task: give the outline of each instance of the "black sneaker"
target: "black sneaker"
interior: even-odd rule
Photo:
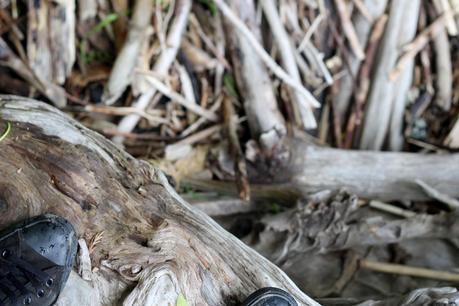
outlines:
[[[241,306],[296,306],[298,305],[292,296],[288,293],[278,288],[267,287],[258,290],[253,293],[243,302]]]
[[[77,239],[73,227],[63,218],[47,214],[13,226],[0,234],[0,305],[11,306],[27,305],[32,306],[45,306],[52,305],[56,300],[71,271],[77,248]]]

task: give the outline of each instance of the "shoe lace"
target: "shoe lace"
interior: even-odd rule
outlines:
[[[39,296],[44,294],[43,288],[45,284],[48,288],[52,285],[53,279],[46,273],[32,265],[18,256],[9,252],[8,250],[4,250],[0,255],[0,292],[7,296],[11,303],[13,304],[17,303],[17,294],[14,289],[19,291],[25,297],[24,304],[29,304],[31,301],[30,294],[36,294]],[[26,283],[30,283],[31,286],[27,287]]]

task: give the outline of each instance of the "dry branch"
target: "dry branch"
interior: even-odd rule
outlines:
[[[379,17],[376,21],[372,31],[368,39],[367,53],[365,61],[361,65],[356,88],[354,94],[354,103],[351,114],[348,120],[346,130],[346,135],[344,144],[344,148],[350,149],[353,145],[354,138],[357,128],[361,126],[363,119],[363,110],[370,86],[371,68],[374,62],[376,53],[379,45],[380,39],[384,31],[388,16],[384,14]],[[340,97],[346,100],[341,101],[349,101],[350,96],[346,95],[351,93],[351,90],[344,90],[344,88],[337,94],[337,104],[340,100]],[[349,73],[342,79],[342,87],[350,80]],[[339,103],[336,107],[342,111],[343,110]],[[343,116],[343,112],[339,112],[338,115]],[[347,104],[344,105],[347,109]]]
[[[239,196],[242,200],[249,201],[250,199],[250,187],[248,178],[247,173],[247,168],[245,159],[239,140],[238,133],[237,133],[239,125],[238,122],[238,117],[235,112],[232,100],[228,97],[223,97],[223,104],[225,128],[225,133],[229,143],[229,150],[234,163],[234,169],[236,184],[239,192]]]
[[[340,17],[343,30],[351,46],[354,53],[360,61],[365,58],[365,53],[363,48],[360,43],[349,14],[348,9],[344,0],[336,0],[334,1],[338,14]]]
[[[339,85],[340,89],[334,98],[334,109],[339,117],[341,122],[344,122],[345,115],[348,111],[351,98],[353,95],[355,87],[354,85],[356,80],[360,78],[360,83],[369,82],[369,74],[358,77],[358,73],[361,65],[361,60],[352,53],[348,60],[349,64],[349,70],[339,81]],[[372,30],[373,22],[369,21],[364,15],[359,12],[353,15],[352,20],[355,26],[358,38],[362,45],[366,46],[368,41],[367,53],[365,57],[371,56],[370,60],[374,55],[368,53],[368,48],[378,42],[368,42],[370,34]],[[386,7],[387,0],[376,1],[366,0],[363,2],[371,14],[373,20],[378,19],[383,14]],[[369,58],[364,61],[369,63]]]
[[[260,137],[269,136],[268,140],[264,145],[266,148],[271,149],[279,144],[286,134],[286,128],[284,119],[277,106],[276,98],[268,72],[260,57],[260,53],[255,51],[247,36],[237,29],[231,23],[226,26],[229,40],[234,71],[239,91],[244,101],[244,106],[248,119],[252,135],[257,139]],[[250,35],[261,39],[261,34],[255,19],[255,9],[251,0],[239,0],[237,1],[232,1],[232,5],[235,9],[235,13],[228,9],[232,14],[239,14],[234,18],[244,20],[251,33]]]
[[[436,71],[436,88],[437,90],[435,100],[434,100],[437,105],[445,111],[449,111],[451,107],[452,92],[453,86],[453,73],[451,57],[450,46],[448,36],[445,28],[441,28],[438,33],[433,40],[433,45],[435,53]]]
[[[411,42],[402,48],[406,51],[400,56],[394,68],[390,73],[389,78],[391,81],[396,80],[402,71],[425,46],[429,42],[431,38],[435,38],[444,28],[445,21],[448,14],[444,14],[433,22],[425,29]]]
[[[374,200],[371,200],[368,205],[372,208],[389,213],[394,215],[399,216],[406,218],[416,217],[416,213],[412,211],[405,209],[397,207],[397,206],[378,201]]]
[[[459,118],[458,118],[453,126],[453,127],[450,132],[446,138],[444,142],[445,144],[446,145],[452,148],[459,148]]]
[[[149,26],[151,21],[151,16],[153,12],[153,6],[151,0],[137,0],[135,5],[130,28],[125,42],[117,57],[105,89],[103,100],[109,105],[114,104],[131,82],[132,80],[134,69],[137,62],[142,43],[143,43],[146,37],[146,30]]]
[[[0,65],[8,67],[14,71],[25,80],[32,86],[39,91],[44,95],[55,105],[59,107],[62,107],[66,105],[66,98],[65,91],[60,86],[56,85],[51,82],[47,80],[42,79],[37,76],[33,70],[16,55],[14,53],[3,39],[0,36],[0,53],[3,55],[0,59]]]
[[[459,283],[459,273],[455,273],[446,271],[441,271],[430,269],[409,266],[397,264],[385,263],[368,260],[363,259],[359,261],[359,266],[362,268],[378,272],[394,274],[425,278]]]
[[[287,33],[278,14],[276,4],[274,0],[267,0],[259,2],[268,21],[279,50],[283,66],[293,79],[294,79],[301,84],[301,80],[299,72],[295,59],[295,51],[293,47],[292,42]],[[304,97],[297,91],[290,87],[290,95],[296,105],[296,107],[299,111],[302,118],[302,122],[305,128],[312,129],[317,127],[316,121],[312,112],[312,108],[307,106],[308,104]]]
[[[377,65],[374,69],[374,75],[371,81],[371,89],[369,93],[362,136],[360,144],[360,149],[365,149],[378,150],[382,148],[390,127],[390,132],[391,149],[400,149],[401,141],[401,121],[406,101],[407,92],[411,84],[414,64],[412,60],[404,67],[403,74],[396,82],[390,80],[389,74],[395,66],[399,53],[400,47],[412,40],[416,32],[417,23],[420,5],[420,0],[401,0],[391,2],[389,17],[376,61]]]
[[[191,101],[179,94],[156,78],[152,73],[146,72],[139,72],[144,74],[145,78],[155,89],[171,99],[173,101],[177,102],[191,111],[201,116],[202,116],[211,121],[217,121],[218,118],[216,114],[204,109],[193,101]]]
[[[454,198],[447,195],[443,194],[436,189],[419,179],[418,178],[415,182],[423,189],[425,193],[434,199],[435,199],[449,206],[451,210],[458,210],[459,208],[459,201]]]

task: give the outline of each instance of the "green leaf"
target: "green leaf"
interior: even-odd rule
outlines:
[[[281,207],[280,205],[276,203],[272,203],[270,208],[270,212],[273,214],[277,214],[281,212]]]
[[[176,305],[177,306],[188,306],[187,302],[184,296],[180,293],[177,298]]]
[[[238,93],[236,87],[236,83],[234,78],[232,74],[228,73],[225,73],[223,77],[224,86],[227,88],[229,94],[233,96],[234,97],[238,98]]]
[[[112,13],[107,15],[96,25],[96,26],[89,31],[88,36],[90,36],[98,32],[112,23],[118,18],[118,14],[116,13]]]
[[[199,2],[205,6],[211,12],[212,16],[215,16],[217,12],[217,8],[216,5],[213,0],[199,0]]]

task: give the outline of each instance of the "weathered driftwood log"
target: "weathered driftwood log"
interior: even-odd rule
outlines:
[[[88,246],[89,257],[82,252],[80,260],[85,280],[73,273],[59,301],[61,305],[176,305],[177,298],[181,293],[191,305],[235,305],[252,291],[262,286],[278,286],[292,293],[301,305],[318,305],[313,300],[299,290],[285,274],[267,260],[225,231],[207,216],[191,207],[179,197],[159,170],[144,162],[135,159],[119,149],[105,138],[89,130],[50,106],[33,100],[11,96],[0,96],[0,129],[4,128],[7,122],[11,122],[12,128],[8,136],[0,142],[0,227],[4,227],[12,222],[47,212],[51,212],[68,218]],[[88,270],[89,262],[93,268]]]
[[[398,200],[422,200],[435,199],[417,183],[420,181],[432,188],[439,194],[455,198],[459,198],[459,154],[431,154],[346,150],[315,146],[296,139],[285,141],[289,157],[279,162],[262,160],[254,162],[256,170],[252,171],[251,180],[251,197],[256,200],[275,200],[285,205],[293,204],[300,198],[316,192],[327,190],[334,191],[343,189],[362,198],[387,201]],[[231,182],[212,181],[189,178],[184,182],[191,187],[204,190],[212,190],[231,195],[237,195],[234,187]]]
[[[444,194],[454,197],[459,197],[459,154],[427,154],[392,152],[357,151],[315,147],[301,142],[295,141],[289,145],[292,153],[290,170],[282,172],[290,173],[292,185],[297,187],[300,191],[312,193],[326,189],[335,190],[343,188],[361,197],[373,199],[380,199],[385,201],[396,200],[425,200],[430,198],[415,181],[420,180]]]

